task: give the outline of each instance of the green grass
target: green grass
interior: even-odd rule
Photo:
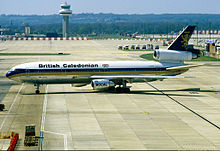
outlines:
[[[68,53],[0,53],[0,56],[32,56],[35,55],[33,56],[46,55],[71,55]]]
[[[122,50],[125,51],[153,51],[153,49],[130,49],[128,50]]]
[[[200,56],[199,58],[191,60],[194,61],[220,61],[220,59],[214,58],[215,57],[204,56]]]
[[[200,56],[199,58],[191,60],[192,61],[220,61],[220,59],[217,59],[213,57],[205,56]],[[153,58],[153,54],[144,54],[140,56],[142,58],[148,60],[156,60]]]
[[[92,36],[88,36],[89,39],[100,39],[113,38],[117,39],[120,38],[126,38],[126,37],[118,35],[114,35],[113,33],[113,35],[109,34],[98,34],[100,35]]]
[[[142,58],[148,60],[156,60],[153,58],[153,54],[151,53],[149,54],[144,54],[139,56]]]

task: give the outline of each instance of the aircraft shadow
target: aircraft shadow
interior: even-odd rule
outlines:
[[[39,94],[31,93],[27,93],[22,95],[42,95],[49,94],[47,95],[60,94],[96,94],[94,93],[99,94],[138,94],[153,95],[158,96],[165,95],[160,92],[156,90],[132,90],[131,92],[127,93],[119,93],[111,91],[92,91],[90,90],[86,92],[81,91],[73,92],[51,92],[45,93],[43,92]],[[168,92],[173,92],[166,95],[173,96],[180,96],[197,97],[203,97],[204,95],[197,94],[200,92],[211,92],[216,93],[220,92],[220,91],[210,90],[201,90],[199,88],[195,88],[191,89],[187,89],[171,90],[160,90],[165,93]],[[186,94],[174,94],[176,93],[174,92],[192,92],[196,92],[198,93]]]

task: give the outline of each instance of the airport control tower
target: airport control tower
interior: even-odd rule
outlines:
[[[72,10],[70,10],[70,5],[68,5],[65,1],[65,4],[61,4],[61,10],[59,10],[59,13],[62,17],[63,15],[63,27],[62,25],[63,29],[63,37],[68,37],[68,30],[69,26],[68,28],[69,24],[69,16],[73,15],[72,14]]]

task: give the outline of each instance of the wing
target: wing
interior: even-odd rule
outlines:
[[[169,76],[157,75],[159,76],[155,75],[93,75],[89,77],[91,78],[89,79],[108,79],[114,81],[126,80],[131,82],[138,79],[141,79],[145,81],[153,81],[167,79],[180,79],[187,78],[191,78],[193,77],[185,76]],[[182,70],[188,70],[188,69],[200,66],[202,66],[205,64],[201,64],[197,65],[186,65],[174,67],[170,67],[165,70],[169,71]]]
[[[145,75],[94,75],[89,77],[92,79],[159,79],[157,80],[162,79],[177,79],[186,78],[190,78],[192,77],[180,76],[161,76]]]

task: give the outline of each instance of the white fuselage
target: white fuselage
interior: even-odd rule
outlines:
[[[67,83],[76,84],[87,84],[91,82],[90,76],[97,75],[154,75],[175,75],[180,74],[183,72],[178,73],[174,72],[166,71],[166,68],[178,66],[183,65],[180,63],[163,63],[151,61],[94,61],[82,62],[72,61],[66,62],[37,62],[27,63],[16,66],[9,71],[6,76],[11,79],[20,82],[39,84]],[[140,79],[136,79],[136,81],[140,81]],[[135,78],[134,81],[135,83]]]

